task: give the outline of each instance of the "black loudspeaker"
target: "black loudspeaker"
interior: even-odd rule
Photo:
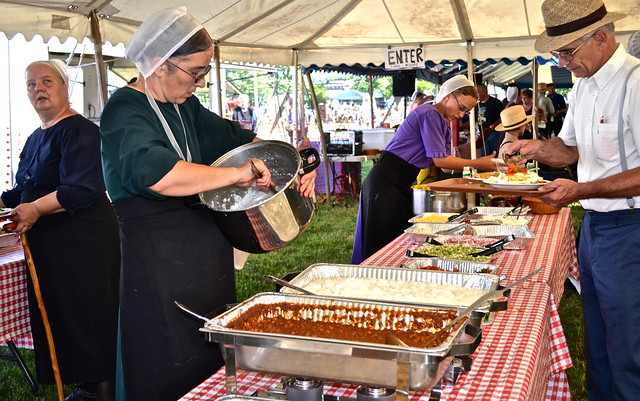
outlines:
[[[483,82],[483,74],[481,73],[474,73],[474,77],[476,85],[477,84],[482,84]]]
[[[393,75],[393,96],[411,96],[415,90],[415,84],[416,74],[415,70],[407,70],[405,71],[399,71]]]

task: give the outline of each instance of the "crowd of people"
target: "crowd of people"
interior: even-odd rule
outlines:
[[[198,310],[212,310],[236,300],[232,249],[209,210],[191,202],[196,193],[229,185],[269,188],[272,174],[261,159],[253,159],[236,168],[209,167],[212,162],[231,149],[256,141],[254,113],[244,98],[232,121],[218,116],[202,106],[193,93],[209,71],[214,42],[205,29],[182,7],[157,11],[140,26],[127,45],[125,55],[139,70],[138,80],[115,92],[106,104],[99,128],[70,107],[65,65],[54,60],[31,63],[25,73],[27,94],[41,121],[22,149],[14,188],[1,194],[0,206],[13,208],[9,217],[17,224],[16,232],[28,238],[48,313],[63,382],[79,384],[66,400],[176,400],[224,365],[218,347],[206,343],[197,331],[201,324],[173,306],[176,299]],[[534,46],[541,53],[549,52],[578,78],[566,101],[553,84],[541,84],[534,90],[509,86],[504,102],[488,94],[486,86],[458,75],[444,82],[434,100],[415,105],[363,183],[351,263],[360,263],[403,232],[413,214],[411,188],[420,170],[433,166],[458,171],[469,165],[479,170],[494,170],[494,156],[517,152],[522,156],[511,160],[523,164],[532,159],[555,167],[577,163],[578,180],[558,179],[543,186],[542,200],[558,208],[579,200],[586,211],[580,234],[578,253],[585,326],[586,383],[590,400],[632,400],[640,393],[640,300],[635,286],[640,276],[640,214],[634,210],[640,198],[640,67],[640,62],[616,43],[614,23],[626,14],[608,11],[600,0],[545,0],[541,7],[545,28]],[[471,160],[452,156],[451,122],[463,119],[475,107],[485,156]],[[43,319],[37,307],[34,287],[28,287],[38,382],[54,382]],[[300,190],[304,196],[314,196],[314,172],[302,176]],[[536,120],[543,137],[535,140],[527,135]]]

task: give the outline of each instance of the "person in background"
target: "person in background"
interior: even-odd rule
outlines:
[[[551,131],[555,136],[559,135],[561,129],[563,124],[564,117],[566,113],[567,107],[564,97],[556,92],[555,84],[551,83],[547,84],[547,88],[548,92],[547,97],[552,101],[554,108],[554,112],[552,115],[551,124]]]
[[[175,401],[217,371],[224,363],[218,345],[207,343],[199,331],[203,323],[178,309],[173,301],[178,301],[204,314],[236,301],[233,248],[217,225],[211,210],[194,201],[198,193],[231,185],[259,187],[266,191],[271,183],[271,174],[261,159],[253,158],[237,168],[210,167],[211,163],[235,148],[258,140],[253,132],[241,129],[238,124],[218,116],[203,106],[193,93],[204,86],[213,53],[213,40],[201,25],[181,7],[162,10],[149,17],[133,35],[126,47],[125,57],[135,64],[140,73],[137,82],[117,91],[106,104],[101,121],[102,153],[106,186],[117,213],[121,239],[122,267],[120,321],[120,338],[121,349],[117,385],[119,399],[137,400]],[[315,172],[301,176],[300,192],[308,198],[314,195]],[[251,164],[260,172],[254,176]]]
[[[551,133],[551,126],[553,121],[553,117],[555,110],[553,103],[549,97],[545,96],[547,89],[547,85],[544,83],[538,83],[538,105],[543,111],[545,118],[539,120],[539,130],[541,134],[546,137],[550,137]]]
[[[249,130],[255,133],[257,132],[257,116],[254,107],[250,105],[250,99],[248,95],[244,94],[240,94],[238,97],[239,105],[233,109],[232,120],[238,122],[240,126],[244,129]]]
[[[523,106],[519,105],[514,105],[505,109],[501,113],[501,123],[496,126],[496,131],[504,133],[499,136],[500,142],[498,157],[499,159],[504,160],[504,156],[508,153],[506,150],[508,144],[512,143],[525,136],[526,128],[530,124],[534,117],[526,115]]]
[[[545,121],[546,117],[543,110],[539,107],[534,108],[533,91],[532,89],[524,89],[522,92],[522,105],[525,111],[525,115],[533,115],[535,119],[536,115],[539,121]]]
[[[408,220],[413,216],[411,187],[421,169],[429,168],[433,163],[436,167],[460,171],[467,165],[480,170],[491,170],[495,168],[495,163],[491,161],[492,155],[472,160],[459,158],[451,155],[451,137],[450,122],[469,112],[477,103],[477,93],[472,82],[460,74],[445,82],[438,93],[435,104],[423,104],[407,116],[366,178],[362,187],[351,263],[358,264],[373,254],[399,235],[409,226]]]
[[[29,99],[41,120],[40,127],[29,136],[21,153],[15,178],[16,187],[1,194],[0,206],[13,208],[8,217],[17,224],[16,233],[26,235],[32,254],[53,338],[61,378],[64,383],[80,383],[66,401],[113,400],[116,356],[118,293],[120,259],[118,229],[115,213],[106,195],[100,160],[100,138],[97,126],[71,108],[68,91],[68,78],[65,64],[58,60],[32,62],[26,69],[26,86]],[[28,296],[38,382],[55,383],[45,328],[31,281],[28,281]]]
[[[483,84],[476,84],[476,88],[478,95],[478,103],[476,107],[478,125],[482,131],[477,143],[477,148],[481,150],[481,155],[487,155],[496,150],[498,143],[495,139],[495,135],[491,138],[495,132],[495,128],[500,122],[500,113],[503,109],[502,102],[496,98],[488,94],[487,86]]]
[[[510,107],[512,105],[517,104],[521,104],[522,100],[522,96],[520,88],[514,83],[509,84],[506,90],[506,95],[505,99],[503,99],[502,103],[504,108]]]
[[[536,40],[535,47],[539,53],[550,52],[558,59],[559,65],[571,71],[577,79],[569,96],[569,106],[560,136],[543,141],[517,141],[510,145],[509,152],[520,151],[524,159],[533,159],[557,166],[565,166],[578,161],[578,181],[557,179],[541,188],[552,192],[540,196],[541,200],[557,207],[580,201],[585,210],[578,247],[582,303],[584,312],[584,324],[587,393],[591,401],[637,400],[640,394],[640,298],[637,293],[640,276],[640,214],[634,209],[640,202],[640,75],[639,60],[626,53],[622,45],[616,43],[613,22],[625,17],[622,13],[608,11],[602,0],[546,0],[541,7],[546,29]],[[619,145],[625,149],[620,153]]]

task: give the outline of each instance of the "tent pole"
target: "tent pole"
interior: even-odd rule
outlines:
[[[368,78],[369,87],[370,105],[370,109],[371,121],[370,125],[372,129],[375,128],[374,124],[375,124],[374,119],[375,115],[374,112],[374,108],[373,87],[373,77],[371,72],[369,69],[367,78]]]
[[[89,15],[91,31],[91,35],[94,43],[94,49],[96,65],[96,69],[99,86],[98,86],[100,102],[100,115],[108,98],[107,85],[107,74],[102,52],[102,39],[99,24],[99,20],[95,10],[93,10]]]
[[[305,88],[302,69],[298,67],[300,93],[299,98],[299,128],[300,132],[297,139],[301,141],[307,138],[306,114],[305,99]],[[294,146],[297,146],[297,140],[294,144]]]
[[[319,106],[314,88],[311,77],[311,70],[309,69],[306,74],[307,80],[309,87],[310,93],[316,113],[316,121],[320,134],[320,141],[321,155],[322,161],[324,165],[325,183],[325,198],[324,203],[327,204],[330,202],[330,198],[329,167],[329,161],[326,150],[326,143],[324,133],[322,120],[322,116],[320,112]]]
[[[292,80],[293,78],[293,90],[291,91],[293,95],[293,99],[292,106],[293,108],[292,113],[295,124],[294,127],[291,140],[292,145],[295,147],[298,135],[298,131],[300,127],[299,115],[299,111],[298,109],[299,105],[298,76],[298,54],[297,50],[293,49],[293,54],[294,58]]]
[[[540,96],[537,89],[538,87],[538,65],[536,57],[534,57],[532,63],[532,89],[534,94],[533,101],[533,113],[535,117],[533,127],[533,138],[534,140],[539,138],[538,124],[540,121],[540,116],[538,112],[538,105],[540,104],[539,100]]]
[[[222,95],[221,74],[220,51],[219,45],[215,42],[214,47],[215,74],[216,105],[218,114],[220,117],[224,117],[222,104],[223,100]]]
[[[476,138],[475,134],[476,130],[476,122],[475,107],[470,109],[469,120],[469,131],[468,140],[472,142],[470,142],[471,154],[470,156],[472,160],[476,158],[477,154],[476,145]],[[468,78],[475,83],[475,77],[473,59],[473,50],[472,41],[468,39],[467,44],[468,72]],[[471,193],[467,193],[467,207],[471,208],[476,205],[476,198],[475,194]]]

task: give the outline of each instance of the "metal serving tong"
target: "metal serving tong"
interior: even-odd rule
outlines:
[[[474,257],[481,256],[489,256],[500,251],[504,249],[503,245],[514,240],[515,238],[513,234],[510,235],[494,243],[489,245],[483,250],[478,252],[470,253],[469,255]],[[406,257],[438,257],[431,255],[425,254],[411,250],[406,250]],[[435,240],[431,240],[438,243],[437,244],[427,241],[433,245],[443,245]]]
[[[520,156],[521,158],[521,152],[518,150],[514,151],[516,152],[511,153],[507,153],[503,155],[503,162],[504,160],[505,164],[509,164],[510,157],[511,158],[516,156]]]
[[[527,280],[542,271],[545,267],[541,267],[531,273],[507,286],[501,289],[490,291],[480,297],[468,307],[459,313],[457,317],[453,319],[450,323],[445,326],[439,334],[447,332],[459,322],[485,303],[489,301],[497,299],[503,296],[506,291]],[[437,336],[424,346],[426,347],[435,341],[438,336]]]
[[[467,217],[472,214],[478,213],[478,209],[477,208],[473,208],[456,215],[449,216],[448,218],[448,222],[458,222],[463,220]]]

